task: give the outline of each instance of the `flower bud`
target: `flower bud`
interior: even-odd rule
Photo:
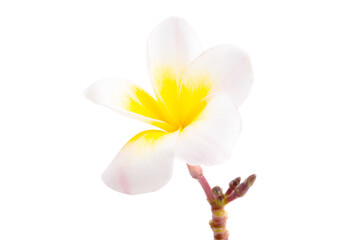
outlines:
[[[229,183],[229,187],[226,192],[225,195],[226,196],[230,195],[240,183],[241,182],[241,178],[239,177],[238,177],[234,179]]]
[[[242,178],[238,177],[236,178],[229,183],[229,188],[233,190],[240,184],[241,180],[241,179]]]
[[[216,199],[220,201],[223,201],[224,197],[224,195],[221,187],[217,186],[216,185],[213,189],[212,187],[212,191],[214,194]]]
[[[256,175],[254,174],[250,176],[244,181],[246,185],[250,188],[254,183],[256,179]]]
[[[241,197],[245,195],[249,188],[247,184],[244,182],[242,183],[236,188],[234,193],[236,196],[237,197]]]

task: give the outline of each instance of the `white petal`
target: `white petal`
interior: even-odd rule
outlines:
[[[228,95],[218,95],[211,98],[204,109],[196,119],[189,125],[181,131],[176,148],[176,156],[190,165],[212,165],[220,163],[226,160],[230,157],[241,129],[241,120],[236,106]]]
[[[164,114],[156,100],[145,91],[139,87],[127,81],[121,79],[113,78],[111,79],[107,79],[101,80],[92,85],[85,91],[84,95],[95,103],[104,106],[133,118],[137,119],[161,128],[167,131],[173,130],[173,127],[168,124]]]
[[[148,40],[147,47],[148,68],[154,91],[157,97],[166,107],[170,115],[176,118],[175,114],[177,113],[177,103],[178,87],[184,72],[190,62],[202,52],[201,47],[196,35],[187,22],[180,18],[171,17],[158,24],[154,29]]]
[[[240,106],[247,96],[250,90],[253,80],[253,74],[252,67],[249,56],[243,51],[232,45],[221,45],[207,50],[192,62],[184,74],[181,87],[190,90],[195,89],[200,85],[206,85],[210,87],[210,93],[225,93],[230,95],[235,103]]]
[[[155,191],[161,188],[170,180],[172,173],[174,153],[175,146],[178,136],[178,132],[176,132],[169,134],[165,132],[156,130],[148,130],[140,133],[130,140],[122,149],[104,172],[102,178],[105,184],[116,191],[128,194],[137,194]]]

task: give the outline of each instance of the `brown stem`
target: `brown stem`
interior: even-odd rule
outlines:
[[[225,205],[217,206],[216,204],[212,204],[212,209],[211,207],[212,215],[212,220],[210,220],[209,224],[210,226],[213,231],[214,237],[215,240],[228,240],[229,233],[227,229],[226,228],[226,222],[228,217],[227,213],[224,208]]]
[[[224,195],[222,190],[219,186],[215,186],[212,190],[206,179],[200,166],[195,166],[187,165],[191,176],[199,182],[204,191],[208,201],[211,207],[212,215],[212,219],[209,223],[214,235],[214,240],[228,240],[229,234],[228,230],[226,228],[226,221],[228,217],[227,213],[224,208],[228,203],[236,199],[245,195],[248,190],[253,184],[257,176],[253,175],[249,176],[244,182],[240,184],[240,177],[235,179],[230,182],[229,188]]]
[[[206,179],[200,166],[195,166],[187,165],[191,176],[199,182],[204,191],[208,201],[211,206],[212,215],[212,219],[209,223],[214,235],[214,240],[228,240],[228,232],[226,229],[227,212],[224,209],[225,203],[224,205],[224,198],[218,196],[223,195],[220,187],[216,187],[212,189],[211,188]]]

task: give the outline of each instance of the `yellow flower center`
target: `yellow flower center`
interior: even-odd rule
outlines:
[[[181,76],[177,76],[176,73],[167,67],[163,67],[156,72],[154,79],[157,91],[157,101],[162,113],[161,120],[169,124],[172,127],[164,130],[170,132],[183,129],[195,120],[206,106],[206,97],[210,91],[210,85],[206,75],[200,76],[196,76],[196,82],[188,78],[186,83],[183,83],[181,78],[184,73],[178,74]]]
[[[194,79],[186,79],[185,83],[182,82],[182,74],[176,75],[176,72],[167,67],[162,67],[156,71],[154,78],[157,100],[156,100],[143,90],[135,86],[132,90],[133,96],[127,97],[126,108],[130,111],[158,121],[152,123],[152,125],[156,126],[168,132],[171,132],[183,129],[194,121],[200,114],[207,104],[206,97],[210,92],[211,86],[208,76],[205,74],[197,76],[193,76]]]

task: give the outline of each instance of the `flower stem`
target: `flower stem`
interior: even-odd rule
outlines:
[[[191,176],[199,182],[204,191],[208,201],[214,201],[215,199],[215,197],[210,186],[207,181],[204,175],[203,174],[202,168],[199,166],[195,166],[187,165],[188,168]]]
[[[199,166],[195,166],[187,165],[190,175],[199,182],[204,191],[208,201],[211,207],[212,215],[212,219],[209,223],[214,235],[214,240],[228,240],[229,233],[226,227],[226,221],[228,217],[227,213],[224,208],[227,204],[240,197],[244,196],[248,190],[254,183],[256,179],[256,175],[252,175],[247,178],[244,182],[240,184],[240,177],[233,180],[229,183],[229,188],[224,195],[222,189],[218,186],[211,188],[203,174],[203,169]]]

